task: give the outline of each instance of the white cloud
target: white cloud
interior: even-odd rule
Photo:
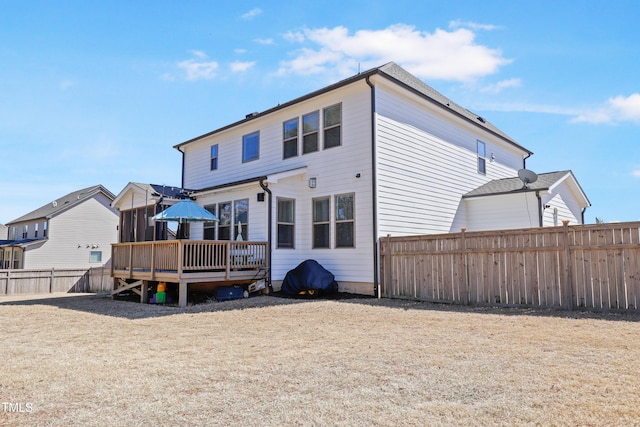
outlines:
[[[260,39],[261,38],[253,40],[257,43],[263,45],[273,45],[274,43],[274,42],[272,38]]]
[[[359,30],[351,35],[346,27],[307,29],[297,32],[290,32],[284,35],[285,40],[303,45],[295,54],[294,59],[281,62],[279,74],[301,74],[305,75],[331,72],[346,75],[353,74],[359,63],[367,68],[381,65],[390,61],[394,61],[415,75],[422,78],[458,81],[471,81],[483,76],[497,72],[498,68],[511,62],[502,56],[501,51],[476,44],[474,32],[467,29],[459,29],[452,31],[437,29],[432,33],[420,31],[410,25],[396,24],[381,30]]]
[[[640,169],[639,169],[632,171],[631,175],[634,177],[640,178]]]
[[[635,122],[640,123],[640,93],[635,93],[627,97],[621,96],[617,96],[608,100],[605,105],[599,108],[583,112],[575,117],[572,121],[579,123],[604,124],[615,124],[623,122]]]
[[[454,20],[449,22],[449,28],[455,29],[456,28],[468,28],[474,30],[481,30],[490,31],[495,30],[501,28],[501,27],[495,25],[489,24],[482,24],[466,21]]]
[[[187,80],[213,79],[216,75],[216,72],[219,66],[217,62],[213,61],[205,62],[199,62],[194,59],[190,59],[188,60],[182,61],[177,64],[179,68],[183,69],[186,73]]]
[[[192,55],[193,55],[199,58],[207,58],[208,56],[205,52],[198,50],[191,50]]]
[[[232,62],[230,65],[232,71],[235,72],[243,72],[251,68],[255,65],[255,62],[251,62],[247,61],[246,62],[236,61],[237,62]]]
[[[494,84],[489,85],[479,90],[483,92],[496,94],[501,92],[505,89],[517,87],[521,87],[522,83],[521,79],[517,78],[511,78],[513,79],[504,80]]]
[[[233,51],[237,54],[244,54],[248,52],[248,50],[246,49],[240,48],[238,48]]]
[[[255,8],[243,14],[241,17],[244,20],[250,20],[259,15],[262,14],[262,10],[259,8]]]

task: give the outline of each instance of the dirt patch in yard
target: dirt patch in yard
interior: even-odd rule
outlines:
[[[1,368],[0,385],[0,425],[97,426],[214,425],[640,425],[640,396],[637,392],[640,363],[639,316],[629,315],[456,307],[404,301],[350,298],[330,300],[302,300],[263,296],[219,303],[213,302],[180,309],[113,300],[104,296],[88,295],[53,297],[0,297]]]

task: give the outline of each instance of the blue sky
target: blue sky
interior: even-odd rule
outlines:
[[[526,167],[540,173],[571,168],[593,205],[586,211],[586,221],[592,223],[598,217],[608,222],[640,220],[640,4],[636,1],[439,1],[353,1],[293,2],[143,1],[0,1],[0,223],[6,223],[72,191],[101,183],[116,195],[130,181],[172,185],[181,184],[181,156],[174,145],[305,94],[363,70],[394,61],[458,103],[484,117],[534,153]]]

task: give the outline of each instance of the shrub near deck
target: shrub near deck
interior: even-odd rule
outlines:
[[[419,303],[370,299],[300,301],[265,296],[180,309],[119,301],[93,296],[25,300],[0,298],[0,327],[2,332],[0,401],[33,405],[31,413],[0,411],[0,425],[100,426],[105,425],[489,425],[640,425],[637,379],[640,373],[638,317],[512,310],[452,308]]]

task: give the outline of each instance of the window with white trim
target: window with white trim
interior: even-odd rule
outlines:
[[[354,203],[355,193],[335,195],[335,241],[336,248],[353,247],[355,246],[355,241],[354,237],[355,233],[355,226]]]
[[[292,157],[296,157],[298,154],[298,128],[299,122],[298,117],[284,122],[283,125],[283,158],[286,159]]]
[[[256,132],[243,136],[242,141],[242,161],[243,163],[259,159],[259,142],[260,138],[258,130]]]
[[[323,126],[324,132],[323,136],[324,142],[324,149],[335,147],[341,145],[341,104],[337,104],[323,109]]]
[[[318,151],[318,144],[319,122],[319,112],[315,110],[315,112],[305,115],[302,118],[303,146],[302,150],[303,154],[305,154]]]
[[[323,197],[321,198],[314,198],[312,202],[313,206],[313,248],[330,248],[330,197]]]
[[[279,198],[277,200],[277,248],[288,248],[293,249],[295,246],[295,199]]]
[[[477,164],[478,172],[482,174],[486,174],[486,147],[484,142],[478,140],[477,143],[477,153],[478,159]]]
[[[210,170],[217,170],[218,168],[218,144],[211,146]]]

